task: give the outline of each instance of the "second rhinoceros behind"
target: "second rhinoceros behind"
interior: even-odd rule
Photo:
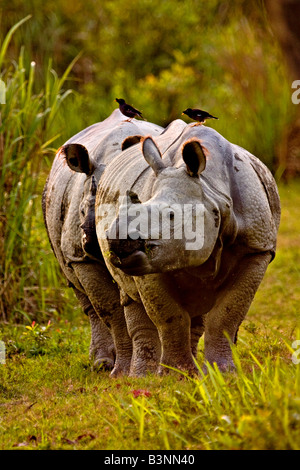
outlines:
[[[107,167],[101,178],[96,199],[96,226],[99,243],[108,268],[125,298],[125,312],[128,329],[137,331],[130,375],[142,375],[148,370],[163,371],[161,364],[189,371],[196,371],[194,356],[199,338],[204,332],[205,358],[209,363],[216,363],[222,371],[234,367],[230,343],[236,341],[238,328],[245,317],[266,270],[275,253],[277,233],[280,219],[280,203],[276,185],[270,172],[261,161],[245,150],[229,142],[213,129],[202,126],[188,125],[177,119],[162,134],[153,138],[144,138],[142,143],[129,148],[117,156]],[[147,316],[157,327],[160,343],[158,350],[156,338],[148,334]],[[106,217],[112,206],[114,217]]]
[[[58,151],[55,158],[44,188],[42,203],[45,223],[53,251],[69,284],[73,289],[91,324],[91,336],[90,355],[95,366],[101,365],[112,369],[112,375],[118,375],[129,370],[131,359],[132,343],[128,334],[118,288],[107,269],[100,251],[95,230],[94,208],[97,185],[106,164],[113,160],[122,150],[122,141],[133,133],[138,133],[140,137],[127,138],[126,145],[132,145],[144,134],[156,135],[164,129],[154,124],[133,119],[130,122],[116,109],[108,118],[85,129],[68,140]]]

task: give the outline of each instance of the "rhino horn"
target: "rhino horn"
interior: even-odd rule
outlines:
[[[82,173],[85,173],[88,177],[92,174],[95,169],[95,165],[93,161],[90,157],[88,151],[84,145],[73,143],[71,144],[67,144],[60,148],[62,152],[65,156],[67,163],[71,170]]]
[[[166,168],[162,160],[162,158],[161,153],[153,139],[149,136],[148,136],[142,139],[142,152],[145,159],[149,165],[153,170],[156,176],[164,169]]]
[[[199,140],[197,139],[191,139],[185,143],[182,148],[182,156],[185,163],[187,167],[187,171],[190,176],[194,177],[198,177],[204,170],[206,166],[206,157],[203,149]]]

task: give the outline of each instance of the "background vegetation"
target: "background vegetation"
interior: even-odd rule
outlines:
[[[282,54],[272,33],[263,2],[258,0],[211,1],[191,0],[137,0],[133,3],[122,0],[64,0],[43,2],[39,0],[1,0],[0,5],[0,77],[6,84],[6,104],[0,104],[0,321],[0,338],[7,344],[9,362],[0,368],[0,427],[2,447],[65,448],[101,448],[105,440],[108,449],[119,445],[121,436],[128,435],[130,440],[123,442],[124,448],[230,448],[284,448],[299,448],[299,368],[291,365],[291,340],[297,338],[296,326],[299,322],[299,184],[295,181],[283,186],[282,177],[285,169],[276,157],[282,136],[295,116],[296,106],[291,103],[291,83]],[[219,117],[211,125],[229,140],[246,148],[266,163],[277,178],[282,199],[283,213],[277,256],[251,308],[249,319],[242,331],[239,361],[243,364],[236,377],[223,379],[214,370],[205,382],[178,382],[178,376],[163,381],[152,377],[144,381],[110,384],[105,374],[90,373],[88,359],[89,326],[71,291],[67,289],[49,245],[41,212],[41,193],[56,150],[72,135],[89,125],[106,118],[116,106],[115,97],[122,97],[142,111],[147,120],[166,126],[172,119],[182,118],[181,111],[189,106],[201,107]],[[86,403],[93,403],[98,411],[92,420]],[[104,408],[108,411],[99,422],[99,411]]]

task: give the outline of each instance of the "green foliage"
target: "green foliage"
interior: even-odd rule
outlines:
[[[100,2],[77,0],[71,2],[63,0],[58,3],[54,1],[28,0],[25,4],[19,0],[12,0],[5,3],[5,11],[10,14],[2,16],[3,31],[8,30],[7,18],[18,20],[21,10],[24,15],[31,14],[32,18],[21,31],[16,32],[14,45],[10,50],[11,55],[16,56],[16,46],[24,45],[28,65],[33,57],[37,65],[39,80],[44,82],[46,61],[51,57],[55,68],[61,75],[78,52],[83,53],[73,70],[73,88],[81,93],[82,97],[75,113],[72,107],[64,112],[73,119],[72,130],[77,126],[77,130],[107,117],[115,106],[114,101],[115,97],[122,97],[142,111],[147,120],[166,126],[170,121],[181,117],[182,110],[190,106],[203,108],[218,116],[219,122],[210,123],[228,139],[246,148],[264,161],[275,173],[276,165],[275,153],[284,129],[292,119],[296,109],[291,102],[291,83],[286,76],[284,61],[270,29],[262,1],[237,0],[233,2],[215,0],[205,3],[200,0],[167,0],[137,0],[133,3],[122,0]]]
[[[49,167],[49,156],[54,154],[52,145],[59,135],[56,119],[60,107],[71,91],[62,89],[74,61],[61,78],[57,76],[49,62],[44,87],[35,92],[35,74],[36,64],[32,61],[27,68],[24,62],[24,48],[21,49],[17,62],[10,63],[6,61],[6,53],[13,33],[29,18],[27,17],[14,26],[8,33],[0,49],[0,60],[6,67],[0,77],[6,85],[6,103],[1,105],[0,114],[0,188],[0,288],[1,294],[0,315],[4,319],[8,319],[10,315],[21,318],[36,315],[40,312],[47,315],[45,303],[45,289],[54,288],[54,292],[60,282],[55,260],[48,256],[50,252],[41,213],[41,190],[46,178],[45,170]]]
[[[32,323],[30,326],[26,326],[26,331],[22,333],[26,338],[26,343],[30,345],[29,347],[29,351],[34,354],[39,354],[43,353],[45,346],[49,339],[49,330],[51,326],[51,321],[49,320],[47,326],[42,326],[34,321]]]
[[[82,349],[88,350],[89,345],[88,343],[89,333],[87,333],[84,341],[81,337],[83,329],[81,320],[78,318],[75,325],[67,319],[61,320],[57,316],[53,323],[50,319],[46,324],[40,324],[34,321],[29,325],[11,325],[7,331],[4,326],[2,331],[0,327],[0,334],[1,340],[6,344],[6,360],[8,361],[35,357],[46,355],[50,357],[62,356],[67,355],[73,352],[75,353]]]
[[[208,366],[208,375],[193,378],[183,377],[179,371],[163,378],[150,375],[142,379],[125,378],[111,381],[105,373],[92,372],[86,358],[86,344],[80,344],[79,337],[88,336],[87,328],[80,324],[77,332],[62,323],[53,325],[40,353],[32,346],[25,351],[11,349],[5,365],[0,366],[1,423],[0,428],[0,446],[2,450],[23,447],[27,449],[136,450],[298,450],[300,446],[300,403],[300,366],[292,363],[290,340],[286,344],[281,344],[276,353],[261,356],[260,343],[275,339],[272,333],[267,337],[261,333],[255,334],[255,340],[251,346],[244,339],[251,340],[244,329],[241,333],[243,340],[233,352],[237,371],[233,374],[223,374],[215,367]],[[58,339],[57,326],[60,326],[60,343],[55,347],[55,343]]]

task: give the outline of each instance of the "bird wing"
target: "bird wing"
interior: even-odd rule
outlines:
[[[141,115],[141,112],[135,108],[130,105],[127,104],[126,106],[126,110],[129,111],[133,112],[139,115]]]

